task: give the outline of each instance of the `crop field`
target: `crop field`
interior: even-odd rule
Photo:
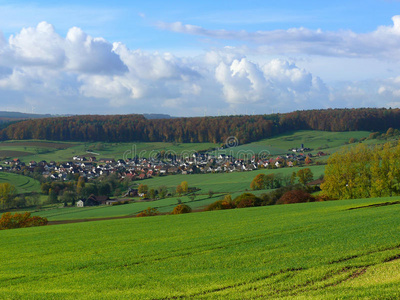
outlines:
[[[40,182],[32,178],[25,176],[17,174],[12,173],[0,172],[0,183],[4,183],[7,182],[15,186],[16,188],[18,193],[40,192]]]
[[[225,149],[227,155],[231,153],[235,156],[244,155],[249,152],[260,153],[270,153],[271,155],[284,154],[290,152],[289,149],[296,148],[300,148],[302,144],[306,147],[311,148],[313,153],[320,151],[329,152],[333,152],[339,147],[344,146],[351,138],[360,139],[369,136],[370,132],[366,131],[346,132],[308,131],[304,130],[285,134],[275,137],[247,144],[241,145],[237,147]],[[375,142],[377,140],[371,140]]]
[[[219,193],[229,193],[249,190],[251,182],[255,176],[261,173],[268,174],[282,174],[282,176],[290,175],[294,172],[296,172],[302,168],[300,167],[292,167],[294,168],[284,167],[286,168],[274,169],[262,169],[253,171],[243,172],[199,174],[185,175],[173,175],[156,177],[144,180],[138,183],[148,184],[149,188],[156,188],[162,185],[164,185],[170,188],[175,188],[183,181],[187,181],[190,187],[194,187],[202,189],[199,193],[208,193],[209,190]],[[316,179],[323,174],[325,166],[320,165],[318,166],[311,166],[309,167],[312,171],[314,175],[314,179]]]
[[[0,276],[0,298],[5,299],[270,299],[282,298],[289,299],[398,299],[400,278],[399,204],[387,205],[394,201],[398,198],[350,200],[297,204],[155,217],[122,219],[0,231],[0,254],[2,261]],[[389,202],[384,205],[368,205]]]
[[[211,143],[147,143],[143,142],[121,143],[89,142],[85,143],[79,142],[67,142],[26,140],[24,141],[8,141],[0,143],[0,158],[17,158],[26,163],[33,160],[38,161],[42,160],[59,162],[72,160],[72,157],[76,155],[83,156],[94,156],[98,158],[107,158],[114,159],[131,158],[136,155],[144,157],[154,157],[162,151],[173,154],[185,156],[192,153],[211,149],[215,149],[218,145]],[[314,154],[320,150],[331,153],[336,151],[352,138],[360,139],[367,136],[371,133],[366,131],[348,132],[301,131],[296,132],[290,133],[248,144],[240,145],[240,141],[238,141],[239,146],[225,149],[212,151],[215,155],[224,154],[242,158],[247,158],[251,155],[255,154],[268,155],[276,155],[288,153],[289,148],[300,147],[302,143],[306,147],[312,148]],[[377,140],[369,140],[364,143],[377,143]]]
[[[0,158],[9,158],[7,159],[17,158],[26,163],[33,160],[38,161],[42,160],[59,162],[72,160],[73,156],[77,155],[89,157],[94,155],[97,159],[106,158],[113,159],[132,158],[137,155],[143,157],[155,157],[159,152],[164,151],[172,154],[183,155],[215,148],[217,145],[210,143],[146,143],[142,142],[122,143],[70,143],[56,142],[29,140],[24,141],[9,141],[0,143]]]

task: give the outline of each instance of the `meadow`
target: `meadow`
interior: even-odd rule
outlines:
[[[94,156],[98,159],[104,158],[113,159],[133,158],[137,155],[141,157],[155,157],[160,151],[167,151],[178,154],[185,153],[191,153],[215,148],[217,145],[210,143],[147,143],[143,142],[121,143],[115,143],[89,142],[87,143],[27,140],[25,141],[12,141],[0,142],[0,158],[7,159],[19,158],[23,162],[28,163],[33,160],[38,161],[44,160],[60,162],[71,161],[74,156],[78,156],[87,157]]]
[[[152,207],[163,213],[171,212],[178,203],[178,199],[183,203],[187,204],[193,209],[201,209],[213,202],[220,199],[224,195],[229,193],[233,198],[245,192],[250,192],[257,195],[271,191],[265,190],[254,191],[250,190],[250,183],[256,175],[261,173],[270,174],[276,174],[280,173],[284,176],[289,175],[301,169],[300,167],[294,167],[292,168],[287,168],[267,170],[267,169],[248,172],[218,173],[185,175],[173,175],[157,177],[140,181],[135,184],[141,183],[148,185],[149,189],[153,188],[156,189],[160,186],[164,185],[171,190],[175,190],[177,186],[183,181],[187,181],[190,187],[195,187],[201,190],[196,192],[196,196],[193,201],[189,195],[178,196],[152,201],[137,202],[123,205],[113,206],[86,207],[82,208],[72,207],[54,207],[37,212],[33,214],[45,217],[52,221],[81,219],[102,218],[128,216],[133,216],[147,208]],[[310,168],[314,174],[315,180],[324,173],[324,166],[311,166]],[[214,191],[213,197],[209,198],[209,191]]]
[[[35,192],[39,193],[40,191],[40,182],[32,178],[25,176],[17,174],[12,173],[0,172],[0,183],[10,183],[10,184],[15,186],[17,190],[17,193],[28,193]]]
[[[276,299],[398,299],[400,295],[398,287],[400,280],[400,243],[398,237],[400,226],[400,205],[368,206],[377,203],[399,201],[399,197],[393,198],[349,200],[286,205],[142,218],[121,219],[0,231],[0,254],[2,261],[0,276],[0,298],[5,299]]]
[[[114,159],[131,158],[137,155],[141,157],[155,157],[159,152],[164,151],[179,155],[186,155],[196,152],[214,149],[220,145],[209,143],[147,143],[143,142],[119,143],[87,142],[88,143],[29,140],[24,141],[12,141],[0,142],[0,158],[18,158],[23,162],[28,163],[33,160],[38,161],[42,160],[59,162],[72,160],[72,156],[94,156],[98,158],[110,158]],[[331,153],[346,145],[350,138],[354,138],[358,140],[369,136],[370,132],[366,131],[334,132],[316,131],[304,130],[284,134],[271,138],[242,145],[239,140],[236,147],[210,151],[217,155],[221,154],[232,155],[236,157],[246,158],[250,155],[254,154],[269,155],[277,155],[289,153],[288,149],[295,148],[299,148],[302,144],[306,147],[311,148],[313,153],[320,151]],[[375,140],[368,140],[364,143],[378,143],[381,141]]]

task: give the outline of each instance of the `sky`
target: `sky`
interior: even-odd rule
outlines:
[[[110,114],[159,113],[177,116],[210,116],[240,114],[264,114],[309,109],[373,107],[400,107],[400,1],[391,0],[337,1],[227,1],[127,1],[123,0],[105,1],[70,1],[60,4],[45,0],[31,1],[0,1],[0,110],[57,114]]]

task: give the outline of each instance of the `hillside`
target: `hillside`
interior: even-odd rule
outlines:
[[[122,299],[274,299],[278,298],[339,299],[395,299],[400,297],[399,289],[400,247],[398,239],[400,205],[368,206],[375,203],[398,200],[393,198],[379,199],[336,201],[287,205],[169,216],[112,220],[0,231],[0,252],[2,263],[0,299]]]
[[[389,127],[400,128],[400,109],[385,109],[365,108],[363,109],[338,109],[297,111],[292,113],[268,115],[181,118],[165,119],[147,119],[142,115],[128,115],[98,116],[94,115],[51,118],[28,120],[13,124],[0,131],[0,140],[38,139],[43,140],[76,141],[86,142],[91,141],[126,142],[138,141],[145,142],[199,142],[224,143],[229,142],[243,144],[271,137],[294,130],[350,131],[386,131]],[[228,139],[235,136],[234,141]]]

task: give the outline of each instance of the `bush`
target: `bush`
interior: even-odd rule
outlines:
[[[146,209],[136,215],[136,217],[140,217],[155,216],[160,214],[158,210],[155,208],[150,207]]]
[[[183,204],[181,204],[177,206],[173,209],[172,214],[179,214],[190,213],[192,210],[190,206]]]
[[[293,190],[285,193],[277,202],[277,204],[290,204],[295,203],[314,202],[315,198],[308,193],[302,190]]]
[[[224,199],[216,201],[208,205],[205,209],[207,211],[217,210],[232,209],[236,207],[229,194],[225,196]]]
[[[234,199],[235,206],[238,208],[252,207],[256,206],[260,206],[262,202],[262,199],[257,197],[253,194],[249,193],[245,193],[239,196]]]
[[[0,219],[0,230],[19,228],[31,227],[36,226],[40,226],[47,225],[48,221],[47,218],[43,218],[38,216],[31,216],[29,212],[21,213],[15,213],[13,216],[11,213],[7,212],[8,213],[4,213]]]

